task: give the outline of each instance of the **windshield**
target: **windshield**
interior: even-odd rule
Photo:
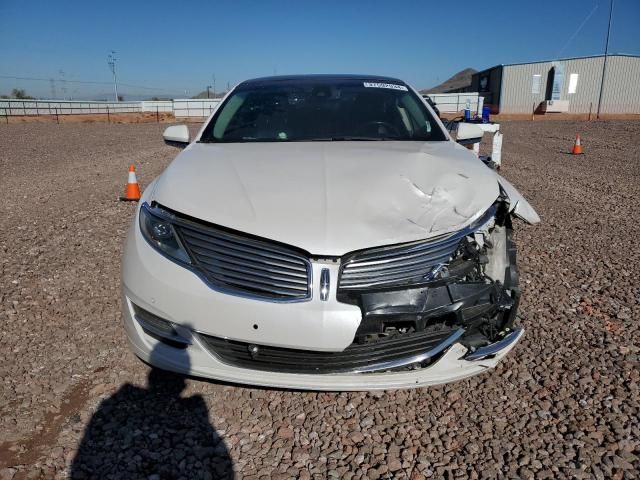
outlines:
[[[403,84],[350,79],[316,80],[303,79],[301,80],[271,81],[241,85],[221,105],[202,135],[201,142],[271,142],[306,141],[372,140],[445,141],[445,135],[420,99]]]

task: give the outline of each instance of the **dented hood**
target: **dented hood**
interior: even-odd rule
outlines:
[[[451,141],[439,142],[320,142],[206,144],[194,143],[184,150],[159,178],[150,198],[173,210],[216,224],[299,247],[314,255],[339,256],[355,250],[423,239],[459,229],[470,223],[490,207],[499,195],[498,177],[470,152]]]

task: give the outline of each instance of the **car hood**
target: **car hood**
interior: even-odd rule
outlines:
[[[298,247],[318,256],[340,256],[355,250],[428,238],[459,229],[470,223],[490,207],[499,195],[498,176],[469,151],[451,141],[437,142],[319,142],[191,144],[176,158],[157,180],[150,198],[168,208],[212,223]]]

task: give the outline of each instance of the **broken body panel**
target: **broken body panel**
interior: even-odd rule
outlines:
[[[388,338],[428,331],[437,332],[464,329],[460,342],[472,351],[498,341],[512,330],[520,295],[515,246],[513,239],[511,219],[505,201],[501,200],[486,214],[484,223],[459,240],[448,261],[437,265],[433,274],[404,282],[388,282],[379,287],[343,288],[338,290],[338,300],[360,306],[363,318],[356,334],[356,343],[374,343]],[[349,265],[348,258],[342,269]]]

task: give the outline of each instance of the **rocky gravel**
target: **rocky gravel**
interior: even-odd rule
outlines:
[[[527,329],[524,339],[496,370],[455,384],[414,390],[361,393],[322,393],[259,389],[204,381],[153,371],[127,350],[119,308],[119,274],[122,243],[136,205],[117,201],[125,182],[128,163],[136,163],[140,182],[146,186],[177,153],[161,142],[161,125],[51,124],[0,125],[0,480],[50,478],[206,478],[347,478],[579,478],[640,478],[640,281],[640,154],[640,122],[505,122],[502,173],[526,195],[543,219],[537,227],[516,224],[523,291],[519,322]],[[575,134],[581,132],[585,156],[568,156]]]

